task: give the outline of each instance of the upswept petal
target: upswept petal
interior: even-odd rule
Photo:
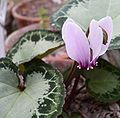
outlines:
[[[92,50],[92,60],[90,61],[95,61],[93,60],[99,57],[100,50],[101,52],[101,48],[103,41],[103,34],[102,30],[99,26],[97,21],[93,20],[92,20],[90,24],[89,31],[89,33],[88,38],[90,43],[90,47]]]
[[[90,62],[90,49],[88,40],[85,34],[79,26],[71,19],[67,19],[63,25],[62,30],[62,37],[65,43],[67,52],[69,57],[74,60],[78,62],[80,65],[80,66],[84,67],[88,67],[88,66]]]
[[[106,16],[108,17],[103,18],[99,21],[98,22],[100,27],[104,29],[106,32],[108,36],[108,40],[105,46],[103,43],[102,46],[101,50],[100,55],[104,54],[108,48],[111,40],[112,38],[113,27],[112,18],[110,16]]]

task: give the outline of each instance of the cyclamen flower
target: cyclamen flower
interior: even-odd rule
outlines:
[[[112,20],[110,16],[107,16],[107,17],[100,19],[102,20],[97,21],[93,19],[90,23],[90,25],[87,32],[85,33],[72,19],[68,18],[63,25],[62,30],[62,37],[65,43],[66,49],[69,57],[74,60],[79,64],[78,67],[81,68],[87,69],[92,68],[95,66],[96,66],[98,57],[104,54],[108,48],[112,37],[112,33],[113,27]]]

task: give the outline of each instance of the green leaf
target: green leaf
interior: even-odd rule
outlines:
[[[68,117],[66,113],[67,112],[62,112],[62,113],[60,118],[68,118]]]
[[[71,118],[81,118],[81,116],[79,112],[73,112],[71,116]]]
[[[18,71],[17,72],[18,68],[8,59],[0,59],[0,117],[3,118],[56,118],[57,116],[61,111],[63,105],[64,99],[64,87],[62,83],[63,78],[61,74],[50,66],[42,62],[35,61],[30,64],[26,69],[24,74],[23,77],[25,78],[26,82],[26,86],[25,90],[21,92],[17,87],[18,83],[18,79],[16,75]]]
[[[84,31],[86,31],[89,25],[91,20],[94,19],[98,20],[106,16],[111,16],[113,20],[113,26],[114,24],[113,31],[113,35],[112,40],[110,45],[110,49],[115,49],[120,48],[120,5],[120,0],[103,0],[101,3],[101,0],[71,0],[66,4],[53,15],[51,19],[52,19],[53,24],[59,29],[61,29],[64,22],[68,17],[73,19]]]
[[[8,52],[7,57],[11,58],[13,62],[17,64],[17,65],[25,62],[29,61],[34,58],[34,57],[39,55],[39,58],[41,58],[45,56],[63,45],[63,40],[61,38],[61,34],[59,32],[55,32],[44,30],[32,30],[34,31],[29,31],[29,32],[23,35],[13,48]]]
[[[120,36],[119,36],[115,38],[111,41],[109,48],[109,50],[115,49],[119,49],[120,47]]]
[[[106,103],[117,101],[120,99],[120,69],[117,68],[113,66],[113,65],[106,61],[102,59],[101,58],[98,62],[99,65],[95,68],[92,70],[88,70],[90,71],[85,70],[83,71],[83,75],[86,79],[86,83],[87,89],[92,96],[96,98],[95,99],[101,102]]]

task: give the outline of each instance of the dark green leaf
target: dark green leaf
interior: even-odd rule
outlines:
[[[99,65],[97,67],[92,70],[86,71],[88,70],[84,70],[83,73],[84,77],[87,79],[86,82],[87,89],[92,96],[96,98],[95,99],[101,102],[107,103],[116,101],[120,99],[120,70],[112,65],[108,62],[102,59],[101,59],[98,61]]]
[[[61,112],[64,101],[64,87],[63,82],[62,84],[63,79],[62,75],[56,70],[51,67],[40,60],[33,60],[29,63],[30,65],[29,66],[25,64],[25,70],[23,74],[24,79],[25,77],[26,84],[26,88],[21,92],[18,88],[18,79],[16,75],[18,71],[18,70],[17,66],[12,63],[9,59],[0,59],[0,117],[3,118],[56,118]]]
[[[80,113],[76,112],[73,112],[71,118],[81,118],[81,117]]]

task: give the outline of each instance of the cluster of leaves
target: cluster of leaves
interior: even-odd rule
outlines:
[[[10,50],[5,58],[0,59],[0,94],[0,106],[2,106],[0,112],[2,118],[8,117],[10,118],[17,117],[22,118],[20,117],[27,118],[56,118],[60,112],[61,112],[64,101],[65,92],[63,82],[63,76],[58,70],[54,69],[49,65],[43,62],[41,59],[43,57],[54,50],[63,45],[63,40],[62,42],[61,35],[57,32],[48,31],[42,30],[35,30],[27,33],[23,36],[21,37],[19,42]]]
[[[16,118],[14,117],[21,118],[56,118],[61,111],[64,103],[65,92],[63,82],[63,77],[59,71],[53,68],[49,65],[40,60],[53,51],[64,45],[60,32],[56,32],[44,30],[35,30],[27,33],[23,35],[20,39],[8,53],[6,58],[0,59],[0,106],[1,106],[0,110],[0,114],[2,118]],[[116,49],[120,48],[120,19],[119,15],[120,13],[119,0],[114,1],[112,0],[105,0],[101,2],[100,0],[70,0],[59,10],[52,16],[52,20],[55,26],[60,30],[65,20],[69,17],[76,21],[83,29],[85,31],[89,23],[93,18],[98,20],[103,17],[107,15],[112,16],[114,25],[113,38],[109,49]],[[86,86],[90,94],[98,100],[105,103],[116,101],[120,99],[120,70],[104,60],[100,59],[99,64],[95,69],[87,71],[88,70],[78,70],[86,79]],[[80,117],[78,113],[73,113],[72,118],[76,118]],[[23,80],[23,89],[21,83]]]

